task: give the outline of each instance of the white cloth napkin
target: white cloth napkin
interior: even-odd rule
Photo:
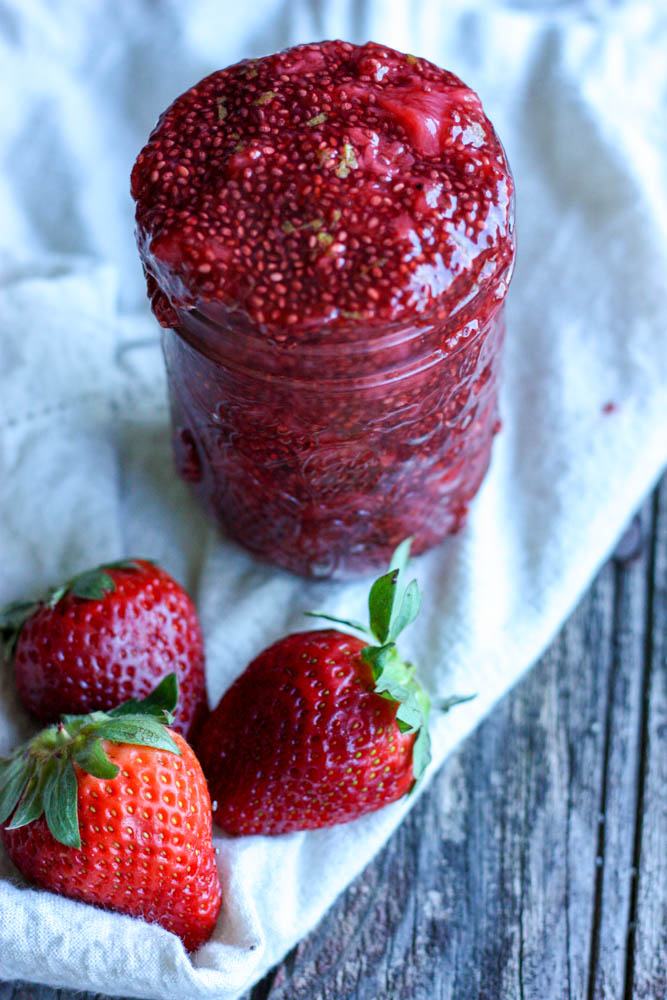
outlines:
[[[433,722],[434,769],[538,656],[585,588],[667,459],[667,23],[649,3],[406,2],[335,0],[257,0],[247,5],[201,0],[187,4],[0,0],[0,138],[6,159],[0,189],[0,602],[21,598],[89,564],[136,553],[157,559],[189,588],[200,610],[207,646],[209,695],[213,704],[259,649],[286,632],[308,627],[301,610],[316,607],[360,617],[368,584],[314,584],[261,565],[211,530],[172,471],[163,373],[156,324],[148,312],[133,240],[128,178],[132,162],[159,112],[181,91],[215,68],[300,41],[337,36],[361,42],[371,38],[430,58],[455,71],[479,93],[507,148],[517,181],[519,259],[509,302],[502,405],[504,429],[496,441],[492,466],[464,532],[413,564],[426,596],[422,615],[405,639],[433,695],[478,692],[478,699]],[[234,1000],[314,925],[332,901],[378,850],[415,800],[411,798],[345,827],[273,838],[216,839],[225,901],[214,937],[191,961],[176,938],[160,928],[27,888],[0,850],[0,976],[134,997]],[[10,670],[0,670],[0,753],[33,731],[14,694]]]

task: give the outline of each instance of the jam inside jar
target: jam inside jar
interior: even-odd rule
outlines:
[[[479,487],[489,465],[493,436],[500,427],[497,404],[498,372],[504,329],[503,305],[489,289],[481,300],[440,326],[390,328],[381,338],[303,347],[296,352],[215,324],[197,312],[181,312],[179,327],[163,331],[163,341],[170,391],[174,447],[178,470],[223,529],[259,557],[300,574],[316,578],[341,578],[370,573],[387,564],[398,542],[412,535],[414,554],[424,551],[463,526],[469,503]]]
[[[379,45],[328,41],[300,46],[214,72],[175,100],[160,118],[132,169],[138,244],[153,310],[162,326],[173,417],[177,469],[225,531],[263,559],[316,579],[367,574],[385,566],[397,544],[410,535],[417,554],[459,529],[489,464],[493,436],[499,426],[497,407],[498,369],[504,331],[503,304],[514,262],[514,186],[504,150],[475,93],[453,74],[423,59]]]

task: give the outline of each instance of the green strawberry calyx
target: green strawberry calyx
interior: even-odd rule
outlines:
[[[422,593],[415,578],[405,587],[405,573],[410,554],[411,539],[407,538],[399,545],[393,554],[388,571],[373,583],[368,598],[369,626],[355,620],[338,618],[322,612],[307,613],[362,632],[374,642],[362,650],[362,656],[372,669],[376,693],[397,704],[396,721],[401,733],[416,733],[413,749],[413,788],[426,769],[431,759],[430,740],[428,725],[431,704],[427,693],[415,675],[416,667],[401,657],[396,646],[396,640],[401,632],[418,617],[422,600]],[[469,698],[454,696],[443,705],[445,711]]]
[[[142,700],[132,699],[108,712],[97,711],[82,715],[63,715],[58,723],[45,729],[6,758],[0,758],[0,826],[10,819],[6,829],[16,829],[35,821],[43,814],[52,836],[66,847],[81,848],[78,815],[78,784],[74,764],[90,775],[105,780],[113,780],[120,769],[109,760],[102,741],[151,747],[180,755],[180,750],[167,729],[173,720],[173,712],[178,700],[178,685],[176,673],[164,677],[152,693]]]
[[[56,587],[52,588],[43,599],[15,601],[0,607],[0,635],[8,656],[12,655],[22,626],[32,615],[42,607],[53,608],[64,597],[68,594],[83,600],[101,600],[109,593],[115,591],[116,587],[114,580],[108,571],[118,569],[141,571],[142,565],[137,559],[124,559],[103,564],[75,575]]]

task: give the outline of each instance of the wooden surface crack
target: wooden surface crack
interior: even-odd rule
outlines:
[[[566,774],[567,782],[567,800],[565,838],[565,883],[564,887],[565,905],[565,948],[567,979],[567,1000],[571,1000],[573,987],[571,957],[572,940],[571,933],[571,918],[570,909],[571,905],[570,890],[571,862],[570,846],[571,842],[571,817],[573,809],[572,794],[572,782],[574,753],[572,741],[568,739],[566,743],[567,747],[567,770]],[[569,692],[565,691],[564,698],[566,705],[566,719],[569,715]]]
[[[593,887],[593,901],[589,953],[589,966],[587,1000],[595,1000],[596,984],[596,974],[599,956],[601,919],[605,854],[605,830],[608,788],[609,755],[613,732],[614,690],[618,668],[618,651],[615,647],[612,653],[606,693],[606,697],[602,761],[602,771],[598,803],[595,856],[592,877]],[[614,590],[613,594],[614,620],[618,619],[618,581],[614,573]]]
[[[634,826],[630,895],[627,919],[627,940],[624,983],[624,1000],[637,1000],[638,995],[633,992],[636,930],[637,932],[638,876],[641,862],[646,775],[648,752],[649,700],[654,659],[654,640],[655,628],[661,625],[656,621],[657,613],[655,598],[661,582],[657,579],[658,527],[660,519],[659,500],[660,492],[656,491],[651,502],[651,540],[648,559],[646,617],[644,631],[644,648],[641,707],[639,715],[638,753],[636,782],[637,792]]]

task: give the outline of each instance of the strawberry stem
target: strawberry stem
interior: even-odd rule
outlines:
[[[77,574],[58,586],[50,589],[43,599],[15,601],[0,607],[0,635],[7,657],[11,660],[22,627],[27,620],[44,605],[52,609],[69,593],[80,599],[93,600],[102,600],[106,594],[115,591],[115,583],[107,570],[120,569],[139,571],[142,567],[138,559],[124,559],[103,564],[93,569]],[[151,562],[144,558],[142,562]]]
[[[431,759],[428,725],[431,703],[428,695],[416,676],[416,666],[401,658],[396,645],[396,639],[417,617],[421,608],[422,594],[415,578],[404,587],[405,574],[409,559],[412,539],[408,537],[397,547],[392,556],[388,571],[372,583],[368,598],[369,626],[355,620],[341,619],[323,612],[305,612],[360,632],[376,642],[363,648],[362,656],[372,669],[375,693],[397,704],[396,721],[401,733],[415,733],[412,755],[414,781],[410,791],[414,788]],[[444,712],[461,703],[471,700],[476,695],[462,696],[455,695],[435,706]]]
[[[133,699],[109,712],[96,711],[87,715],[65,715],[57,724],[42,731],[33,740],[19,748],[8,758],[0,760],[0,824],[11,818],[8,828],[13,829],[29,824],[44,814],[48,828],[54,837],[66,846],[80,847],[77,802],[78,786],[74,764],[93,776],[107,781],[116,777],[119,768],[108,759],[102,741],[152,747],[180,755],[180,750],[167,729],[172,719],[178,696],[176,673],[166,676],[148,697],[140,701]]]
[[[360,631],[374,641],[362,650],[363,659],[370,665],[373,675],[375,692],[397,705],[396,719],[400,732],[416,734],[413,749],[413,787],[425,770],[431,758],[428,725],[430,702],[428,695],[415,676],[415,666],[400,657],[395,641],[401,632],[417,618],[423,597],[415,579],[404,588],[405,571],[410,555],[411,539],[407,538],[397,548],[393,554],[388,571],[372,583],[368,599],[369,627],[355,620],[340,619],[327,614],[313,613],[337,624]]]

